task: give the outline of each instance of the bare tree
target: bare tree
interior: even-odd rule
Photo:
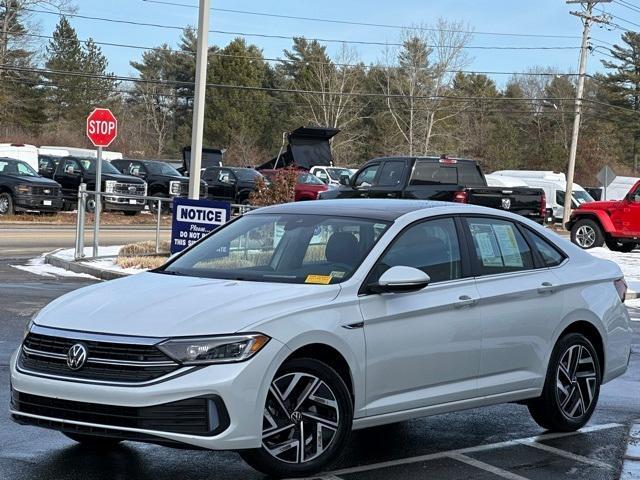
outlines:
[[[331,60],[309,62],[298,83],[299,88],[310,93],[300,93],[299,97],[306,108],[300,109],[298,114],[301,121],[305,123],[310,122],[316,126],[325,126],[341,130],[341,134],[332,139],[332,148],[337,158],[346,156],[346,152],[355,145],[363,141],[364,132],[360,124],[363,118],[367,102],[360,94],[364,92],[364,66],[359,63],[359,58],[356,50],[342,44],[335,57]]]
[[[422,25],[404,30],[402,34],[402,47],[386,50],[383,65],[386,73],[381,88],[386,96],[387,111],[393,120],[400,143],[407,150],[409,155],[420,154],[426,155],[431,146],[432,139],[438,135],[436,128],[437,124],[455,116],[467,108],[464,103],[457,102],[444,113],[442,107],[447,99],[445,94],[450,88],[455,73],[469,63],[470,59],[464,51],[472,37],[468,27],[458,22],[450,22],[440,18],[434,28]]]

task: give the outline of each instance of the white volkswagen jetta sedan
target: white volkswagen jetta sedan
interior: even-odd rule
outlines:
[[[526,402],[535,421],[545,429],[568,431],[583,427],[596,407],[600,386],[625,372],[630,354],[630,323],[623,301],[627,286],[617,265],[597,258],[522,217],[486,208],[434,202],[372,199],[307,202],[263,208],[228,223],[157,270],[81,289],[55,300],[34,317],[11,363],[11,415],[16,422],[59,430],[74,440],[103,448],[127,440],[240,451],[245,460],[256,469],[277,476],[305,476],[324,469],[344,449],[351,430],[502,402]]]

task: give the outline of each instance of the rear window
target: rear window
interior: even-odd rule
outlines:
[[[411,180],[409,185],[433,185],[437,184],[448,185],[479,186],[486,186],[478,167],[475,163],[469,162],[448,163],[444,164],[436,160],[418,160],[415,165]]]

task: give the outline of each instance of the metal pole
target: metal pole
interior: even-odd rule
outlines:
[[[159,254],[160,239],[159,241],[160,233],[161,214],[162,210],[162,202],[160,199],[158,202],[157,218],[156,233],[156,239],[155,252]]]
[[[566,189],[565,193],[563,217],[562,225],[565,226],[571,216],[573,184],[580,126],[582,110],[582,103],[584,91],[585,78],[589,48],[588,44],[591,27],[591,23],[594,21],[602,23],[606,23],[606,19],[592,16],[594,5],[598,3],[608,3],[613,0],[589,0],[585,2],[574,0],[567,0],[567,4],[579,3],[583,4],[586,3],[586,11],[582,12],[570,12],[583,19],[584,26],[580,56],[579,73],[575,105],[575,113],[567,172],[566,179]]]
[[[84,244],[85,222],[86,189],[86,183],[81,183],[79,187],[78,196],[77,217],[75,249],[75,261],[83,257],[84,257]]]
[[[200,0],[199,5],[199,16],[197,46],[195,92],[193,118],[189,180],[189,198],[199,200],[200,192],[200,175],[203,140],[204,118],[207,74],[208,52],[208,38],[210,7],[210,0]]]
[[[101,196],[98,194],[101,192],[102,158],[102,147],[98,147],[97,150],[96,173],[95,192],[95,203],[94,224],[93,247],[93,257],[99,256],[99,233],[100,223],[101,201]]]

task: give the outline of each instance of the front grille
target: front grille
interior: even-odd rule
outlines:
[[[189,183],[187,182],[181,182],[180,186],[181,188],[180,192],[180,196],[188,196],[189,192]],[[200,190],[200,197],[202,198],[206,198],[208,191],[207,186],[203,185],[201,185]]]
[[[52,336],[31,332],[27,336],[24,342],[19,360],[19,366],[23,369],[38,373],[98,381],[133,383],[149,381],[165,375],[177,370],[180,366],[153,345],[145,345],[109,342]],[[70,348],[77,343],[82,343],[88,351],[86,363],[81,369],[73,371],[67,365],[66,356]]]
[[[11,409],[15,412],[40,416],[58,420],[75,421],[100,425],[204,436],[214,435],[227,428],[229,424],[228,414],[222,400],[216,396],[192,398],[158,405],[143,407],[130,407],[80,402],[46,397],[23,393],[13,389],[11,399]],[[63,430],[68,424],[49,420],[47,427]],[[17,419],[22,423],[36,423],[40,420],[21,416]]]
[[[38,186],[31,186],[31,192],[33,195],[44,196],[48,196],[55,197],[60,195],[60,191],[59,187],[54,187],[56,186],[51,187],[47,186],[48,187]]]
[[[114,188],[114,193],[122,194],[135,195],[139,195],[144,196],[146,193],[146,184],[139,184],[125,183],[117,182]]]

